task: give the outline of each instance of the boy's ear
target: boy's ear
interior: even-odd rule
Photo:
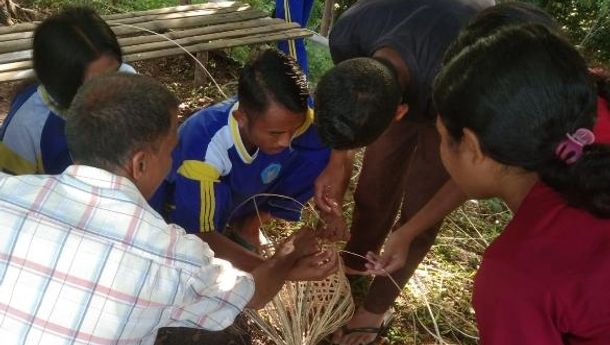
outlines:
[[[248,121],[248,119],[247,115],[244,111],[239,108],[233,112],[233,115],[237,122],[240,128],[242,128],[247,125]]]
[[[407,103],[401,103],[397,106],[396,111],[394,117],[394,121],[396,122],[402,119],[408,113],[409,107]]]
[[[462,143],[472,158],[472,163],[475,164],[480,163],[486,159],[487,157],[483,152],[481,148],[480,142],[478,136],[471,130],[467,128],[463,128],[463,136]]]
[[[133,179],[136,181],[140,180],[145,174],[147,170],[147,153],[143,150],[139,150],[131,157],[130,162],[130,167]]]

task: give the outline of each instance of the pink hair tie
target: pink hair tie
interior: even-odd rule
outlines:
[[[566,139],[559,143],[555,151],[555,154],[568,165],[575,163],[582,155],[583,148],[595,142],[595,136],[593,132],[584,128],[580,128],[572,134],[566,134]]]

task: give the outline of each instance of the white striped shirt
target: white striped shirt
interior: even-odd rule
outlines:
[[[153,344],[159,327],[180,326],[219,330],[229,326],[252,297],[254,286],[251,276],[234,268],[227,262],[213,257],[213,253],[204,242],[175,225],[168,225],[149,205],[131,181],[97,168],[73,165],[60,175],[0,176],[0,338],[2,344]]]

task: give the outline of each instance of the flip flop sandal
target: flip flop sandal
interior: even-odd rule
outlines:
[[[384,315],[381,327],[369,327],[349,328],[345,325],[341,327],[341,329],[344,335],[348,334],[359,333],[371,333],[376,335],[374,339],[370,342],[364,345],[373,345],[377,343],[381,339],[385,339],[380,335],[388,330],[390,325],[394,318],[394,309],[390,308]]]
[[[368,333],[375,334],[375,338],[370,342],[366,343],[366,345],[371,345],[376,344],[379,339],[381,338],[380,334],[382,331],[382,327],[376,328],[378,327],[370,327],[352,328],[348,328],[344,326],[343,326],[342,330],[344,335],[346,335],[356,333]]]

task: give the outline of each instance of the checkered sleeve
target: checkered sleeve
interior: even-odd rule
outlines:
[[[193,253],[199,253],[202,259],[202,263],[198,269],[191,272],[183,272],[186,283],[184,287],[183,299],[171,314],[172,325],[177,326],[196,327],[211,330],[221,330],[232,324],[235,318],[246,306],[254,294],[254,282],[251,275],[235,268],[227,261],[213,257],[213,253],[206,244],[193,235],[185,236],[191,239],[190,243],[189,255],[193,257]]]

